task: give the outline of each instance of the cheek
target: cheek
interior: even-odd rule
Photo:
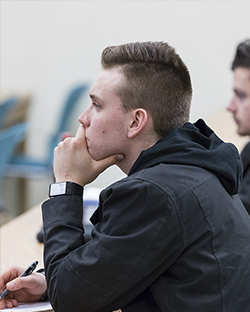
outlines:
[[[248,103],[245,104],[242,108],[241,113],[243,118],[245,118],[245,119],[250,121],[250,101],[249,99]]]
[[[246,111],[247,121],[248,126],[250,129],[250,106],[247,113]]]
[[[109,138],[122,136],[124,131],[124,122],[117,120],[115,118],[113,119],[108,121],[101,125],[99,125],[99,133],[101,133],[101,135],[107,136],[107,140]]]

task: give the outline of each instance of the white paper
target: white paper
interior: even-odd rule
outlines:
[[[53,311],[53,309],[50,303],[46,301],[44,302],[38,302],[18,303],[18,305],[17,307],[1,309],[0,311],[6,311],[10,312],[19,311],[27,312],[34,311]]]

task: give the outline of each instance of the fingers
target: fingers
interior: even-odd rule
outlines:
[[[0,278],[0,291],[2,288],[2,292],[5,288],[7,283],[12,280],[19,276],[24,270],[24,269],[18,266],[14,266],[10,267],[5,270]]]
[[[124,156],[120,154],[112,155],[104,159],[98,160],[93,159],[89,151],[87,145],[85,134],[85,127],[81,124],[78,129],[75,137],[71,138],[66,138],[62,143],[61,141],[54,151],[54,175],[57,182],[67,181],[71,181],[83,186],[90,183],[97,178],[99,174],[109,167],[119,162],[124,159]]]
[[[78,149],[79,147],[80,146],[85,148],[83,149],[86,149],[85,130],[84,126],[82,125],[80,125],[76,133],[75,137],[71,136],[68,136],[63,139],[54,150],[54,155],[60,151],[65,153],[70,151],[72,149],[73,152],[78,145]]]
[[[9,308],[16,307],[18,303],[16,299],[2,299],[4,300],[0,300],[0,309]]]
[[[6,270],[0,278],[0,289],[1,293],[6,287],[10,292],[3,298],[5,299],[0,300],[0,310],[6,307],[11,308],[17,305],[17,302],[26,301],[38,301],[42,296],[45,292],[47,287],[45,276],[43,274],[34,272],[30,276],[17,277],[25,270],[18,267],[13,267],[8,270]]]
[[[8,282],[14,279],[22,273],[24,269],[20,267],[16,266],[14,267],[10,267],[4,271],[4,272],[0,278],[0,287],[1,293],[7,286]],[[0,300],[0,309],[9,308],[13,308],[11,307],[17,306],[17,300],[15,299],[11,299],[9,296],[10,293],[8,293],[4,299]]]

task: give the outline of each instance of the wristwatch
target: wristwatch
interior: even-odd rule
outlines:
[[[54,183],[50,184],[49,191],[49,198],[54,197],[62,195],[77,195],[82,197],[83,195],[83,187],[80,185],[73,182],[66,181],[64,182]]]

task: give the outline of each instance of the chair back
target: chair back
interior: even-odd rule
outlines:
[[[18,98],[14,96],[11,97],[5,100],[0,103],[0,129],[4,128],[3,127],[4,122],[5,118],[9,112],[14,106],[14,105],[18,103]]]
[[[27,126],[26,122],[25,122],[10,127],[5,129],[0,130],[0,175],[1,177],[4,171],[5,165],[10,159],[11,159],[18,144],[22,142],[24,140],[26,132],[27,132]]]
[[[24,140],[26,132],[27,132],[27,127],[26,122],[25,122],[10,127],[5,129],[0,130],[0,189],[1,191],[1,187],[5,170],[7,164],[13,155],[18,144],[22,142]]]

